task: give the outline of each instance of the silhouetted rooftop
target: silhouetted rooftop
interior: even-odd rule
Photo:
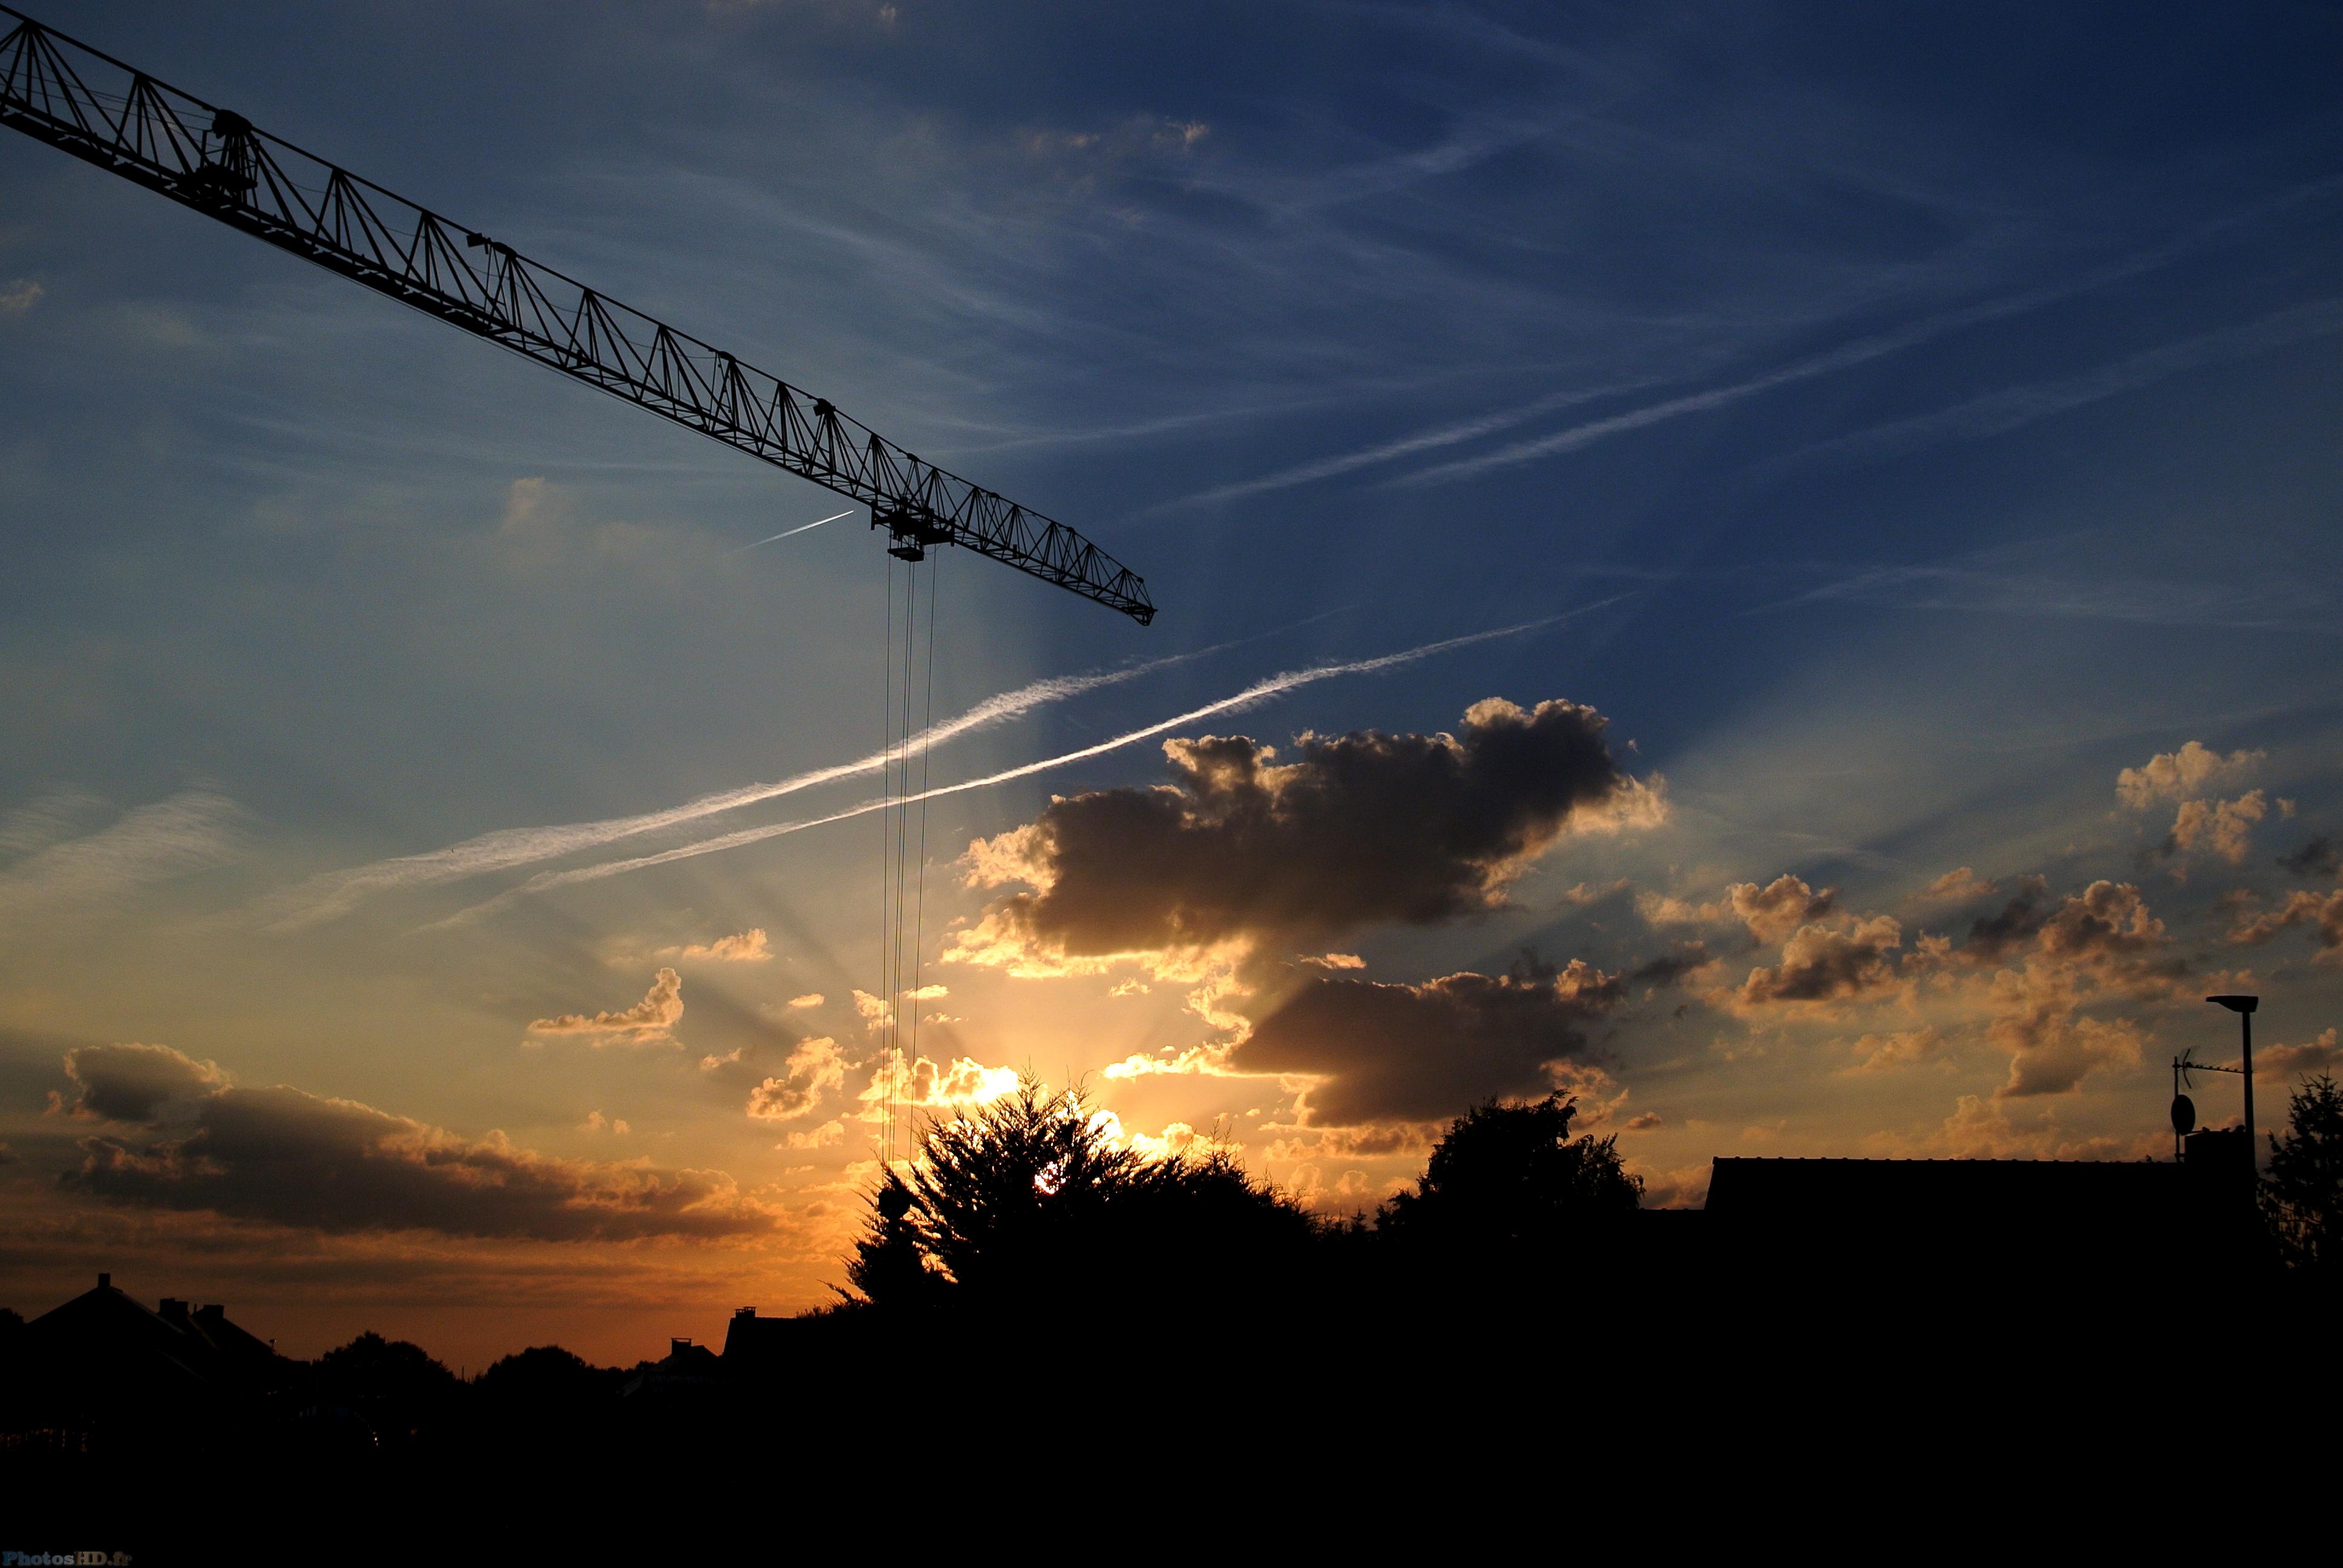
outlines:
[[[1705,1211],[1735,1217],[1792,1219],[1889,1211],[1904,1218],[1965,1219],[2005,1223],[2053,1218],[2070,1222],[2092,1214],[2109,1219],[2116,1211],[2151,1211],[2160,1215],[2186,1191],[2185,1168],[2173,1163],[2003,1159],[1719,1158],[1714,1161]]]

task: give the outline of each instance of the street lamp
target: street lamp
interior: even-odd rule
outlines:
[[[2251,1017],[2258,1006],[2258,997],[2253,995],[2217,995],[2206,998],[2207,1001],[2237,1013],[2240,1019],[2242,1032],[2242,1056],[2244,1125],[2248,1152],[2248,1171],[2258,1170],[2256,1146],[2251,1054]]]

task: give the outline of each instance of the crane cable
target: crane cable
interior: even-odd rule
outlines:
[[[905,564],[901,639],[896,639],[893,556],[890,552],[884,588],[885,667],[882,681],[882,774],[885,807],[881,814],[880,970],[874,1022],[880,1038],[876,1071],[883,1076],[882,1095],[877,1098],[882,1186],[899,1160],[910,1157],[912,1142],[900,1105],[915,1081],[923,952],[928,789],[930,770],[928,734],[932,729],[937,583],[934,564],[930,562],[926,647],[920,656],[918,561]],[[913,789],[911,749],[918,739],[919,789]],[[910,823],[910,805],[917,797],[920,809],[916,835]],[[915,698],[924,715],[916,731],[911,724]],[[907,1026],[902,1009],[911,1008]]]

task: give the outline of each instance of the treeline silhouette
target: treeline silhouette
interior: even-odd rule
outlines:
[[[834,1303],[791,1318],[735,1317],[722,1352],[681,1342],[629,1369],[596,1367],[556,1345],[528,1349],[461,1379],[418,1347],[367,1332],[307,1364],[245,1353],[237,1376],[196,1395],[108,1380],[100,1367],[30,1357],[23,1321],[0,1318],[0,1452],[13,1494],[169,1533],[214,1489],[258,1474],[283,1498],[280,1519],[364,1498],[393,1533],[455,1508],[544,1536],[592,1520],[615,1532],[668,1516],[639,1509],[677,1488],[746,1500],[778,1476],[828,1508],[886,1506],[913,1462],[931,1486],[1006,1470],[1112,1487],[1167,1464],[1232,1462],[1233,1444],[1274,1440],[1280,1461],[1232,1484],[1356,1483],[1375,1453],[1420,1492],[1532,1486],[1556,1463],[1600,1470],[1684,1440],[1684,1425],[1761,1418],[1779,1442],[1849,1443],[1859,1429],[1964,1463],[1977,1389],[1996,1385],[2107,1442],[2168,1420],[2181,1347],[2247,1326],[2273,1345],[2321,1343],[2343,1298],[2343,1090],[2324,1077],[2296,1092],[2261,1181],[2194,1186],[2146,1227],[2095,1202],[2118,1167],[2093,1166],[2072,1210],[1932,1210],[1844,1199],[1866,1161],[1785,1161],[1839,1197],[1796,1214],[1649,1211],[1612,1138],[1574,1132],[1572,1100],[1477,1106],[1448,1126],[1418,1180],[1370,1210],[1331,1217],[1255,1179],[1222,1146],[1151,1160],[1119,1143],[1083,1092],[1036,1084],[927,1127],[917,1158],[882,1175]],[[2316,1357],[2289,1367],[2288,1400],[2332,1408],[2335,1372]],[[756,1517],[701,1511],[693,1528],[729,1542]]]

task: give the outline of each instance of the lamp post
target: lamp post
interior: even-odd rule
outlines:
[[[2258,1153],[2255,1143],[2255,1126],[2251,1052],[2251,1017],[2258,1006],[2258,997],[2253,995],[2217,995],[2206,998],[2207,1001],[2237,1013],[2240,1019],[2242,1036],[2243,1108],[2244,1128],[2247,1141],[2248,1171],[2258,1171]]]

